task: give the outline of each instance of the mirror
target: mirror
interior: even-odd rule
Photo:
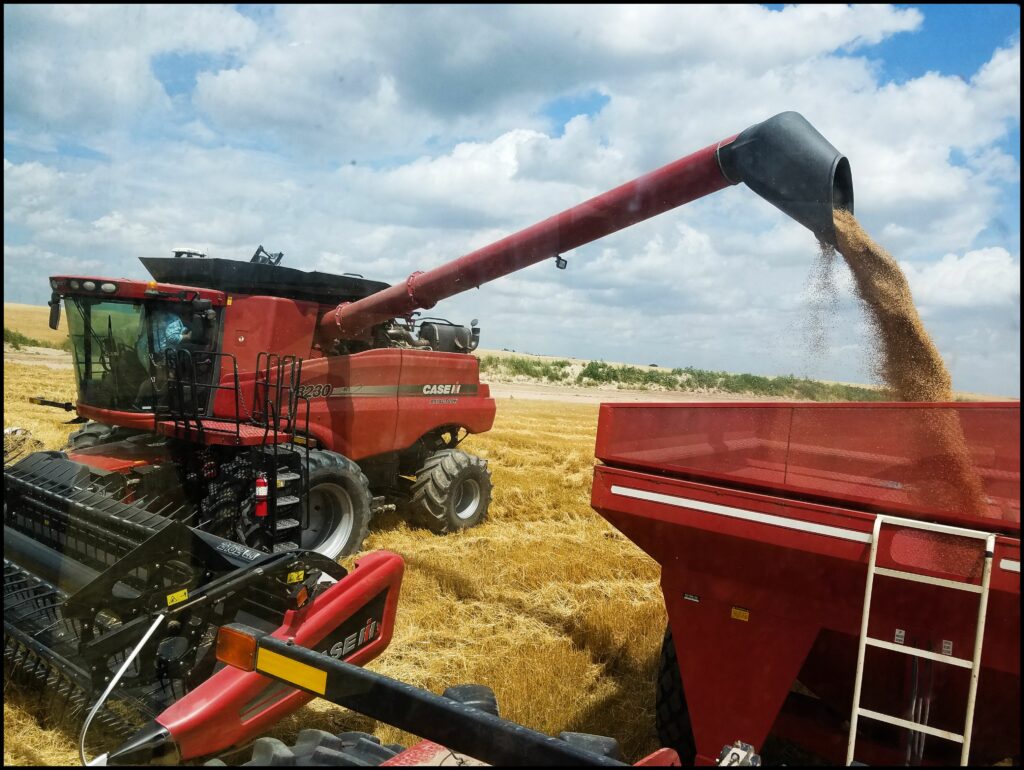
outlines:
[[[60,303],[61,301],[59,293],[53,292],[50,300],[47,304],[50,306],[49,321],[49,328],[53,330],[57,330],[59,326],[61,311]]]

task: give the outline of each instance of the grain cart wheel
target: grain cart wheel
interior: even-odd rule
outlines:
[[[123,428],[119,426],[113,426],[91,421],[69,435],[65,451],[73,451],[80,450],[103,444],[119,441],[139,433],[140,431]]]
[[[371,498],[368,481],[357,464],[341,455],[327,450],[311,450],[309,454],[309,481],[305,513],[308,525],[302,532],[298,545],[303,549],[313,550],[330,558],[349,555],[358,551],[367,535],[370,518]]]
[[[483,522],[491,499],[492,484],[486,461],[457,449],[444,449],[430,455],[412,485],[411,507],[416,517],[435,533],[444,534],[469,528]]]
[[[676,750],[684,764],[692,764],[695,758],[696,750],[671,629],[669,626],[665,633],[661,654],[660,665],[656,696],[656,727],[661,745]]]

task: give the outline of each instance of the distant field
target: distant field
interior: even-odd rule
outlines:
[[[8,303],[4,303],[4,316],[3,327],[18,332],[28,337],[59,347],[68,337],[68,330],[65,315],[62,311],[59,329],[51,330],[48,325],[49,307]]]

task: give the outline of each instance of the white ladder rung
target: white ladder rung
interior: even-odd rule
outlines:
[[[866,637],[865,642],[867,645],[915,656],[969,669],[973,668],[973,661],[948,655],[945,655],[913,647],[897,644],[874,638]]]
[[[879,515],[880,518],[884,518],[884,525],[923,530],[935,533],[946,534],[958,537],[982,540],[987,540],[992,536],[989,532],[964,528],[953,525],[944,525],[924,520],[910,519],[885,515]]]
[[[874,572],[878,575],[959,590],[980,594],[983,590],[982,586],[967,582],[951,580],[898,570],[880,567],[876,567]]]
[[[863,708],[857,709],[859,715],[912,730],[959,743],[964,743],[964,736],[916,722],[911,721]]]

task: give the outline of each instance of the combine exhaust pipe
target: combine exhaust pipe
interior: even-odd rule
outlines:
[[[438,301],[549,258],[559,258],[563,253],[734,184],[745,182],[752,190],[813,231],[820,240],[834,245],[833,209],[853,210],[852,179],[849,162],[797,112],[785,112],[547,219],[425,273],[415,272],[404,281],[354,303],[343,303],[322,317],[319,328],[325,339],[369,340],[372,326],[435,305]]]

